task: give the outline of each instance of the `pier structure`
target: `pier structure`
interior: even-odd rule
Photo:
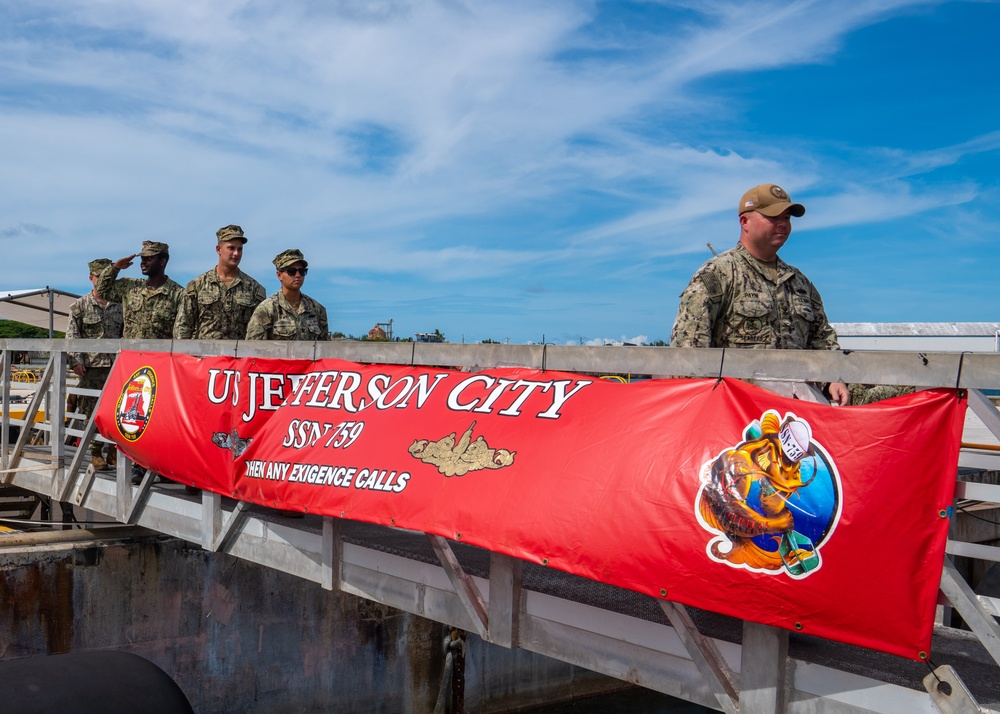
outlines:
[[[529,651],[728,713],[967,712],[1000,711],[1000,598],[976,590],[998,578],[1000,501],[1000,416],[989,394],[1000,386],[1000,354],[834,351],[820,352],[525,345],[353,342],[333,343],[1,340],[2,415],[0,470],[3,484],[46,501],[65,504],[291,576],[460,629],[488,644]],[[156,482],[151,472],[135,486],[128,458],[119,459],[116,473],[94,473],[87,462],[86,449],[68,446],[66,440],[99,438],[92,422],[64,410],[68,394],[89,394],[67,382],[67,351],[116,352],[122,349],[193,355],[312,359],[331,357],[367,364],[429,365],[474,370],[514,366],[584,373],[627,381],[640,377],[745,378],[778,393],[812,401],[824,400],[815,383],[836,382],[967,389],[969,409],[957,473],[956,496],[946,559],[940,565],[939,608],[933,648],[922,663],[708,612],[562,573],[434,535],[314,515],[298,519],[277,519],[272,511],[206,491],[194,495],[175,484]],[[12,381],[14,353],[41,355],[44,365],[16,413],[14,395],[25,384]],[[892,609],[893,602],[871,602],[865,607]]]

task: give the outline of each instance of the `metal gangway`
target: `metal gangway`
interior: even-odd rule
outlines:
[[[819,352],[524,345],[357,342],[313,343],[0,339],[3,408],[0,459],[1,484],[129,524],[177,538],[419,616],[459,627],[501,647],[521,648],[725,712],[912,712],[916,713],[1000,711],[1000,600],[976,593],[968,576],[1000,561],[1000,416],[988,392],[1000,387],[1000,354],[835,351]],[[313,515],[298,519],[275,518],[268,510],[208,492],[192,494],[176,483],[155,483],[151,474],[133,486],[130,461],[120,457],[116,472],[94,473],[84,449],[66,445],[68,436],[85,444],[96,435],[92,421],[70,426],[83,415],[64,411],[68,394],[97,394],[77,388],[67,376],[67,352],[112,352],[122,349],[186,354],[305,359],[336,358],[360,363],[442,366],[472,371],[500,367],[524,367],[586,373],[626,381],[638,377],[730,377],[750,380],[777,393],[815,401],[824,399],[814,384],[828,381],[968,389],[969,412],[958,468],[955,512],[940,577],[938,617],[931,656],[923,663],[697,610],[551,570],[437,536]],[[36,383],[14,382],[13,354],[32,352],[41,368]],[[15,392],[28,388],[27,399],[12,416]]]

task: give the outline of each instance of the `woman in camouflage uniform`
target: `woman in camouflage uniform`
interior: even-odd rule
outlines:
[[[326,309],[318,302],[300,291],[309,267],[301,251],[289,248],[274,258],[273,263],[276,268],[276,274],[281,284],[281,289],[263,301],[255,310],[248,325],[246,339],[251,340],[286,340],[319,341],[329,340],[328,323]]]

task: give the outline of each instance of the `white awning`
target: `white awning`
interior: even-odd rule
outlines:
[[[46,288],[5,291],[0,290],[0,319],[7,319],[54,331],[65,331],[70,306],[80,295],[52,288]]]

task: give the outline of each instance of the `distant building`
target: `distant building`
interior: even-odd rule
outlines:
[[[837,333],[840,346],[844,349],[880,351],[976,352],[1000,352],[1000,322],[913,322],[909,323],[831,323]]]
[[[444,343],[444,336],[439,333],[416,333],[413,339],[417,342],[440,343]]]

